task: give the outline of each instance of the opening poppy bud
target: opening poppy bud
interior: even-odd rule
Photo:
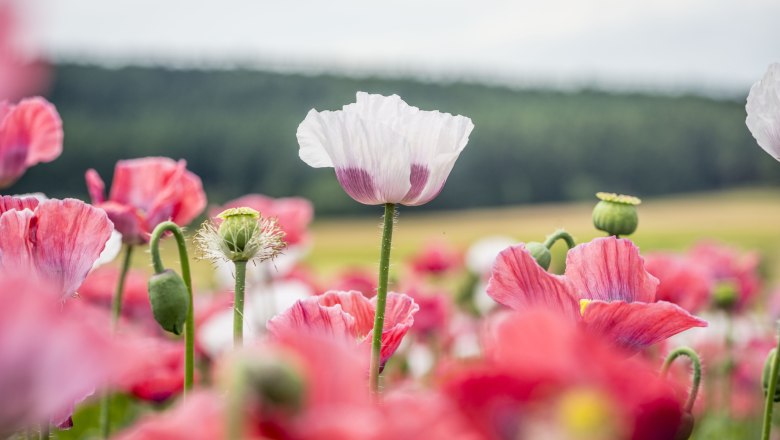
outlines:
[[[234,252],[244,252],[247,245],[257,232],[259,227],[258,220],[260,216],[259,212],[247,207],[241,207],[228,209],[219,214],[217,217],[223,220],[218,229],[219,234],[225,242],[229,249]]]
[[[776,349],[773,348],[768,355],[763,368],[762,377],[762,384],[764,395],[766,396],[769,387],[769,383],[771,371],[771,366],[774,361],[776,354]],[[780,402],[780,386],[778,386],[775,391],[775,394],[773,400],[776,402]]]
[[[692,414],[688,412],[684,412],[681,418],[680,425],[675,435],[674,440],[688,440],[693,432],[694,424],[694,418]]]
[[[247,365],[246,369],[248,389],[263,407],[280,410],[287,412],[295,412],[301,408],[304,398],[305,385],[299,372],[288,363],[279,359],[265,358],[263,359],[255,359]]]
[[[551,258],[552,258],[550,250],[543,244],[538,242],[528,242],[525,246],[532,256],[536,261],[543,269],[548,270],[551,263]]]
[[[716,284],[713,291],[713,301],[716,307],[725,310],[730,310],[736,305],[738,298],[738,289],[736,285],[733,281],[724,281]]]
[[[175,272],[167,268],[165,271],[154,275],[149,279],[148,286],[148,291],[153,314],[155,319],[163,329],[179,336],[184,328],[189,306],[187,289],[185,284],[181,277]]]
[[[600,200],[594,208],[592,216],[593,222],[596,229],[607,232],[610,235],[618,236],[623,235],[630,235],[637,229],[638,223],[637,205],[641,203],[640,199],[633,196],[610,193],[599,192],[596,195]]]

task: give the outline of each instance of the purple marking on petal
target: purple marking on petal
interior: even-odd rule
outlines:
[[[411,168],[410,179],[411,188],[404,197],[402,203],[409,202],[414,202],[421,194],[429,178],[430,170],[425,165],[417,164],[412,164]]]
[[[336,168],[336,174],[337,180],[348,195],[358,202],[369,205],[382,203],[384,202],[376,198],[372,176],[365,170],[358,168]]]

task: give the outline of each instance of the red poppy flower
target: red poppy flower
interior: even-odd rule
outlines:
[[[60,297],[65,298],[75,293],[100,255],[113,230],[111,222],[103,211],[74,199],[57,200],[53,199],[40,202],[33,198],[20,199],[5,196],[0,203],[0,270],[7,274],[26,273],[38,280],[42,280],[57,288]]]
[[[368,299],[359,292],[355,291],[344,292],[340,291],[329,291],[322,295],[300,300],[287,310],[270,320],[267,325],[268,330],[277,337],[291,331],[299,332],[305,330],[351,340],[356,340],[360,343],[370,345],[373,332],[374,317],[376,308],[376,299]],[[392,292],[388,294],[382,338],[381,362],[383,366],[397,349],[405,335],[414,324],[414,315],[419,309],[418,305],[407,295]]]
[[[462,265],[463,258],[461,254],[446,244],[434,242],[428,244],[416,255],[412,257],[410,263],[415,273],[422,274],[439,275],[457,268]]]
[[[565,276],[552,275],[541,268],[522,244],[508,248],[501,252],[495,262],[487,289],[489,295],[498,302],[516,310],[542,308],[556,311],[574,320],[581,321],[588,329],[597,333],[629,352],[635,352],[690,328],[707,325],[705,321],[695,317],[677,305],[663,301],[656,302],[655,293],[659,281],[646,271],[638,249],[630,240],[608,237],[596,239],[589,243],[579,245],[568,252]]]
[[[713,279],[705,267],[691,259],[683,256],[666,253],[654,253],[646,256],[646,265],[648,272],[659,279],[660,283],[656,292],[656,299],[660,301],[668,301],[676,304],[692,313],[695,313],[705,308],[709,304],[710,296],[713,286]]]
[[[21,177],[28,168],[41,162],[50,162],[59,157],[62,151],[63,135],[62,122],[54,106],[43,98],[37,97],[23,100],[16,105],[11,105],[5,101],[0,101],[0,188],[8,187]]]
[[[162,157],[147,157],[143,158],[118,161],[116,165],[111,189],[108,200],[105,199],[105,184],[94,169],[88,170],[86,174],[87,187],[94,205],[105,210],[119,232],[123,233],[123,242],[130,244],[142,244],[148,242],[150,234],[159,223],[170,220],[179,225],[185,225],[189,223],[202,212],[206,205],[206,197],[199,177],[186,169],[186,163],[183,159],[177,162],[171,159]]]
[[[154,319],[148,295],[148,275],[140,270],[132,269],[127,272],[122,299],[122,316],[132,322],[154,332],[161,332],[159,324]],[[104,266],[91,272],[78,289],[79,297],[86,301],[106,310],[110,310],[119,275],[119,268]]]

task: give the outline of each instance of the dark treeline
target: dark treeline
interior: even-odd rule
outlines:
[[[745,126],[743,100],[718,100],[694,96],[659,96],[643,94],[621,94],[587,90],[575,92],[512,89],[471,84],[435,84],[406,80],[295,75],[246,71],[190,71],[143,68],[107,69],[87,66],[59,65],[49,98],[57,105],[65,125],[65,151],[57,161],[32,168],[12,190],[16,192],[43,191],[53,196],[86,197],[83,172],[95,167],[108,182],[117,159],[156,155],[187,159],[189,168],[201,176],[211,201],[216,204],[252,191],[275,196],[301,195],[313,199],[319,215],[373,212],[347,198],[338,185],[331,169],[311,169],[299,160],[295,131],[309,109],[336,109],[352,101],[357,90],[386,94],[396,93],[414,106],[470,116],[476,127],[442,194],[427,207],[431,209],[457,208],[590,198],[599,190],[632,193],[640,196],[780,182],[780,167],[756,145]]]

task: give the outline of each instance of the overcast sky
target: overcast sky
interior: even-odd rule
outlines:
[[[521,84],[574,85],[594,84],[615,87],[725,91],[739,93],[762,76],[770,62],[780,62],[780,0],[552,0],[522,1],[401,0],[376,2],[361,0],[276,1],[240,0],[24,0],[32,3],[37,37],[45,52],[57,59],[119,64],[155,62],[179,66],[210,65],[239,62],[259,67],[298,71],[320,70],[359,73],[379,72],[440,78],[472,78]]]

